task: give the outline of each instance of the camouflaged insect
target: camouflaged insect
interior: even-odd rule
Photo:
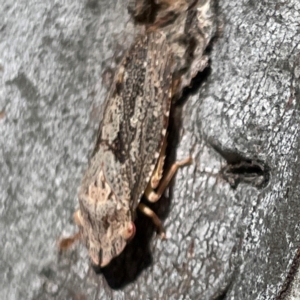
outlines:
[[[161,222],[154,212],[140,201],[143,194],[151,203],[159,200],[172,177],[179,167],[191,162],[190,158],[174,163],[162,178],[164,164],[169,114],[171,103],[180,97],[184,88],[189,86],[193,77],[207,66],[208,58],[204,52],[215,31],[214,13],[211,0],[200,1],[194,0],[130,0],[130,11],[134,18],[150,13],[150,17],[154,17],[153,23],[147,25],[145,34],[137,38],[126,54],[118,69],[104,107],[104,115],[99,129],[95,150],[88,169],[84,176],[79,194],[79,208],[74,215],[75,221],[79,227],[79,232],[72,237],[61,241],[60,248],[65,249],[78,239],[84,243],[94,264],[104,268],[115,257],[121,253],[127,243],[135,234],[134,222],[137,208],[150,217],[158,228],[161,238],[165,237]],[[148,11],[149,6],[157,10],[155,14]]]
[[[155,214],[143,204],[139,204],[142,196],[147,189],[147,198],[153,202],[159,199],[166,183],[158,194],[153,191],[158,185],[162,175],[166,137],[172,93],[172,55],[163,34],[157,32],[153,32],[137,38],[125,56],[116,74],[110,91],[106,100],[102,122],[99,129],[95,151],[88,168],[83,178],[79,194],[80,209],[74,213],[74,218],[81,231],[73,238],[64,240],[61,244],[61,249],[79,237],[87,248],[94,264],[102,267],[108,264],[113,258],[121,253],[127,242],[134,236],[135,230],[134,222],[138,205],[143,212],[151,217],[160,230],[163,237],[163,231],[159,220]],[[175,166],[172,175],[177,170]]]

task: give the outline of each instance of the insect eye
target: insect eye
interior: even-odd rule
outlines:
[[[128,226],[124,230],[122,235],[125,240],[127,241],[131,240],[134,236],[136,231],[135,224],[132,222],[130,222]]]

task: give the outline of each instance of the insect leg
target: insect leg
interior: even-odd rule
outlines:
[[[138,207],[142,213],[143,213],[147,216],[151,218],[154,224],[157,226],[161,239],[166,239],[165,231],[162,225],[161,221],[155,213],[148,207],[142,203],[141,202],[138,206]]]
[[[77,233],[67,238],[60,240],[58,246],[61,251],[64,251],[70,248],[76,241],[80,239],[80,232],[77,232]],[[77,209],[73,216],[75,224],[77,224],[79,227],[82,223],[81,222],[81,218],[80,211],[81,210]]]
[[[191,163],[193,158],[189,157],[185,159],[177,162],[176,162],[172,165],[170,169],[161,181],[157,191],[156,192],[148,185],[147,189],[146,187],[145,195],[149,202],[154,202],[158,201],[169,184],[169,183],[178,169],[178,168],[186,165]]]
[[[164,164],[165,158],[166,155],[165,155],[167,144],[167,135],[166,135],[163,143],[158,161],[155,169],[151,177],[150,183],[148,185],[146,190],[150,189],[151,190],[157,188],[159,184],[162,177]]]
[[[58,247],[61,251],[65,251],[71,247],[76,241],[80,239],[80,232],[77,232],[77,233],[70,237],[66,238],[63,239],[59,241],[58,246]]]

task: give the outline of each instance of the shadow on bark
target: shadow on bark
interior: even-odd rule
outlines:
[[[157,230],[151,219],[143,214],[137,209],[137,218],[135,222],[136,228],[136,234],[132,241],[128,244],[122,253],[111,262],[108,266],[101,269],[94,266],[94,271],[98,274],[102,273],[111,289],[120,289],[136,279],[142,271],[151,265],[152,261],[152,257],[150,249],[150,245],[153,234]],[[160,219],[164,220],[167,214],[169,208],[170,202],[168,198],[162,197],[157,203],[151,204],[144,199],[141,200],[156,213]]]

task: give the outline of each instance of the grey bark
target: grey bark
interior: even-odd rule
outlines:
[[[71,216],[77,204],[77,190],[92,147],[102,101],[107,91],[108,71],[115,68],[123,52],[132,41],[135,32],[124,1],[17,1],[5,0],[0,9],[0,108],[2,112],[0,122],[1,159],[0,196],[1,247],[0,252],[0,290],[2,299],[291,299],[298,299],[300,284],[297,254],[300,233],[299,220],[300,213],[299,164],[300,36],[299,32],[300,6],[299,1],[219,1],[217,13],[224,25],[222,33],[212,45],[210,69],[206,74],[199,89],[187,99],[178,115],[181,119],[181,128],[173,154],[179,159],[193,153],[194,164],[179,171],[172,187],[170,201],[163,199],[156,208],[163,217],[168,239],[165,243],[155,237],[153,228],[146,218],[139,216],[140,236],[114,266],[97,275],[89,264],[86,250],[79,246],[62,256],[58,255],[56,240],[75,231]],[[267,184],[259,187],[243,180],[234,189],[219,173],[226,164],[240,161],[257,162],[267,170],[269,176]]]

